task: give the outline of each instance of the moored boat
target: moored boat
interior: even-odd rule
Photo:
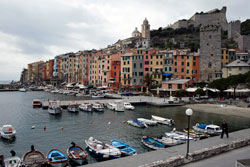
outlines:
[[[104,98],[105,95],[103,94],[94,94],[90,97],[95,98]]]
[[[165,145],[161,142],[155,138],[150,137],[146,136],[143,136],[141,140],[142,143],[147,147],[154,150],[165,148]]]
[[[175,124],[174,120],[172,119],[165,118],[153,115],[151,115],[152,119],[153,120],[157,121],[159,123],[171,126]]]
[[[32,104],[34,108],[38,107],[42,107],[42,103],[40,99],[33,99],[33,100]]]
[[[120,150],[123,155],[137,155],[137,150],[131,146],[124,143],[120,141],[116,140],[112,140],[112,145]]]
[[[26,167],[41,167],[45,165],[46,165],[47,161],[46,157],[45,156],[42,152],[35,150],[33,144],[31,147],[31,151],[28,152],[24,154],[23,158],[22,159],[22,165]]]
[[[11,150],[10,153],[11,153],[11,157],[5,159],[4,161],[5,167],[21,167],[22,166],[22,162],[20,157],[16,156],[16,155],[15,151]]]
[[[212,124],[201,124],[197,123],[194,127],[193,125],[193,129],[196,131],[204,133],[210,135],[214,136],[215,135],[220,135],[222,132],[221,128],[220,127],[220,126]]]
[[[188,139],[188,137],[186,133],[182,132],[176,131],[174,127],[174,130],[170,132],[165,132],[166,137],[172,138],[178,140],[180,140],[186,142]],[[189,140],[194,140],[194,138],[193,138],[190,136],[189,135]]]
[[[131,105],[132,104],[128,102],[124,102],[124,108],[127,110],[134,110],[135,108],[135,107]]]
[[[148,125],[152,126],[157,125],[157,121],[147,119],[143,118],[138,118],[137,120]]]
[[[147,125],[146,124],[141,122],[137,120],[128,120],[127,123],[128,124],[136,127],[143,128],[147,127]]]
[[[102,104],[99,102],[95,102],[92,106],[93,111],[102,112],[104,111],[104,107],[103,104]]]
[[[122,100],[116,100],[112,102],[110,102],[107,104],[107,108],[118,112],[124,112],[125,111],[124,104]]]
[[[21,88],[17,90],[21,92],[25,92],[28,91],[24,88]]]
[[[70,143],[73,145],[71,146],[67,149],[67,153],[70,160],[79,165],[82,165],[87,162],[87,154],[84,150],[84,149],[79,146],[77,146],[74,142]]]
[[[62,111],[62,109],[60,105],[60,101],[56,100],[51,100],[53,101],[49,101],[48,113],[49,112],[51,114],[60,114]]]
[[[65,167],[68,163],[68,158],[66,154],[60,150],[58,149],[54,149],[50,150],[47,154],[48,163],[52,166],[55,167]]]
[[[0,136],[5,139],[10,140],[14,138],[15,138],[16,132],[16,131],[12,125],[3,125],[2,129],[1,127],[0,130]]]
[[[88,112],[92,111],[92,105],[87,102],[85,102],[79,106],[79,110],[84,111],[88,111]]]
[[[185,143],[186,142],[182,140],[178,140],[173,138],[167,137],[162,137],[157,140],[159,141],[164,144],[164,145],[168,147],[177,145]]]
[[[70,104],[67,109],[68,109],[69,112],[75,113],[79,112],[79,109],[77,104]]]
[[[115,159],[120,157],[121,155],[121,154],[120,150],[113,146],[102,142],[97,140],[92,137],[91,137],[87,140],[85,140],[85,141],[87,148],[89,151],[90,152],[97,157],[103,159]]]

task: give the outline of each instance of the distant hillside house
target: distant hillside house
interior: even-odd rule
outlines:
[[[250,71],[250,61],[249,61],[246,63],[240,60],[236,60],[231,63],[223,67],[222,71],[223,73],[223,78],[226,78],[232,75],[244,74],[245,73],[249,71]]]

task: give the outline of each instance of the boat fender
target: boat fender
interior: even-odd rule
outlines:
[[[127,121],[123,121],[121,122],[125,124],[126,122]]]
[[[44,125],[44,131],[46,131],[46,125]]]

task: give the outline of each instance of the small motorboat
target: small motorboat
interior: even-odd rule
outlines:
[[[222,131],[220,127],[220,126],[212,124],[201,124],[197,123],[194,127],[193,125],[193,129],[196,131],[204,133],[212,136],[219,135],[223,132]]]
[[[194,138],[195,139],[199,139],[200,140],[205,139],[211,136],[207,134],[201,132],[195,131],[192,129],[190,129],[189,132],[190,137]],[[183,130],[187,135],[188,131],[187,129],[186,129]]]
[[[34,108],[38,107],[42,107],[42,103],[40,99],[33,99],[33,103],[32,104]]]
[[[129,155],[127,156],[133,155],[137,155],[137,150],[131,146],[124,143],[120,141],[116,140],[112,140],[112,145],[120,150],[123,155]]]
[[[165,148],[165,145],[157,139],[155,138],[150,137],[146,136],[143,136],[141,140],[144,145],[149,148],[155,150]]]
[[[79,165],[82,165],[86,163],[87,161],[87,154],[84,150],[84,149],[79,146],[77,146],[74,142],[70,143],[73,145],[71,146],[67,149],[67,153],[70,160]]]
[[[51,114],[61,114],[62,113],[62,109],[60,105],[60,101],[58,100],[51,100],[53,101],[49,101],[48,112]]]
[[[166,137],[172,138],[173,139],[180,140],[186,142],[188,139],[188,137],[186,133],[182,132],[176,131],[174,127],[173,131],[169,132],[165,132]],[[190,136],[189,135],[189,140],[194,140],[194,138],[193,138]]]
[[[111,145],[103,143],[103,142],[97,140],[92,137],[91,137],[87,140],[85,140],[85,141],[87,148],[89,151],[90,152],[97,157],[98,157],[102,159],[115,159],[120,157],[121,155],[121,153],[119,149]]]
[[[92,105],[87,102],[85,102],[79,106],[79,110],[84,111],[86,111],[91,112],[92,110]]]
[[[124,112],[125,111],[124,104],[122,100],[117,100],[107,103],[107,108],[118,112]]]
[[[173,138],[167,137],[162,137],[158,138],[158,140],[159,141],[164,144],[164,145],[168,147],[177,145],[185,143],[185,141],[181,140],[177,140]]]
[[[103,94],[94,94],[90,97],[95,98],[104,98],[106,96]]]
[[[51,166],[56,167],[65,167],[67,165],[69,160],[68,159],[67,155],[65,153],[58,149],[53,149],[51,150],[47,153],[47,156],[48,162]]]
[[[26,167],[41,167],[45,165],[46,165],[47,161],[46,157],[45,156],[42,152],[35,150],[33,144],[31,147],[31,151],[28,152],[24,154],[23,158],[22,159],[22,165]]]
[[[76,104],[70,104],[67,109],[68,109],[69,112],[75,113],[79,112],[78,107],[78,105]]]
[[[147,119],[143,118],[138,118],[137,120],[148,125],[152,126],[157,125],[157,121]]]
[[[99,102],[95,102],[92,106],[93,111],[103,112],[104,111],[104,107],[103,104],[102,104]]]
[[[17,90],[20,92],[24,92],[28,91],[24,88],[21,88]]]
[[[20,157],[16,156],[16,155],[15,151],[11,150],[10,153],[11,153],[11,157],[5,159],[4,161],[5,167],[21,167],[22,166],[22,162]]]
[[[0,128],[0,133],[1,137],[5,139],[10,140],[14,138],[15,138],[16,132],[16,131],[12,125],[4,125],[2,126],[4,127]]]
[[[127,110],[134,110],[135,108],[135,107],[131,105],[132,104],[128,102],[124,102],[124,108]]]
[[[142,128],[144,128],[148,126],[146,124],[141,122],[142,121],[134,120],[129,120],[128,119],[127,124],[137,127]]]
[[[60,90],[56,89],[52,90],[51,89],[51,93],[59,93]]]
[[[157,121],[159,123],[171,126],[175,124],[174,120],[172,119],[165,118],[157,116],[151,115],[152,119],[153,120]]]

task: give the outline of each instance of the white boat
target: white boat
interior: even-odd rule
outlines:
[[[78,105],[76,104],[70,104],[67,109],[69,110],[67,111],[74,113],[78,113],[79,111],[78,109]]]
[[[24,88],[21,88],[17,90],[21,92],[25,92],[28,91]]]
[[[145,128],[149,127],[144,123],[141,122],[137,120],[129,120],[128,119],[127,124],[131,125],[135,127],[143,128],[147,127]]]
[[[172,126],[170,125],[174,125],[174,120],[172,119],[165,118],[157,116],[151,115],[152,119],[153,120],[158,121],[156,122],[163,124]]]
[[[122,100],[116,100],[113,102],[111,102],[107,104],[107,108],[108,108],[115,111],[120,112],[124,112],[125,111],[124,104]]]
[[[92,107],[93,111],[97,111],[100,112],[104,111],[104,107],[103,104],[102,104],[99,102],[95,102]]]
[[[94,154],[94,155],[104,159],[115,159],[120,157],[121,155],[121,153],[119,149],[113,146],[102,142],[97,140],[92,137],[91,137],[87,140],[85,140],[86,145],[89,151]]]
[[[137,120],[148,125],[151,125],[152,126],[157,124],[157,121],[147,119],[143,118],[138,118]]]
[[[134,110],[136,108],[133,106],[128,102],[124,102],[124,108],[127,110]]]
[[[0,130],[1,137],[8,140],[15,138],[16,132],[16,131],[12,125],[3,125],[3,126]]]
[[[21,167],[22,166],[22,162],[20,157],[16,156],[16,154],[13,150],[11,151],[10,151],[12,155],[12,157],[6,158],[4,161],[5,167]]]
[[[93,93],[92,98],[102,98],[106,95],[102,94],[94,94]]]
[[[88,112],[92,111],[92,105],[87,102],[85,102],[79,106],[79,109],[82,111],[88,111]]]
[[[184,142],[186,141],[178,140],[177,140],[173,138],[165,137],[160,137],[162,138],[157,139],[164,144],[164,145],[168,147],[173,146],[180,144],[186,143]]]
[[[51,93],[59,93],[59,90],[57,89],[53,90],[52,89]]]
[[[51,114],[60,114],[62,111],[62,109],[60,105],[60,101],[56,100],[51,101],[49,103],[48,112]]]
[[[188,137],[186,133],[182,132],[179,132],[174,130],[170,132],[165,132],[166,137],[173,139],[179,140],[185,142],[188,140]],[[189,140],[193,140],[193,138],[191,137],[189,137]]]
[[[212,124],[201,124],[197,123],[194,127],[193,125],[193,129],[196,131],[204,133],[210,135],[219,135],[223,132],[222,131],[221,129],[220,126]]]

